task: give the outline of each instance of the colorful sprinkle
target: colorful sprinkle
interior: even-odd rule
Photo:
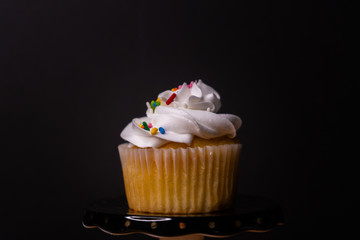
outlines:
[[[158,97],[156,101],[152,100],[150,103],[150,106],[153,111],[154,112],[155,112],[155,108],[161,105],[161,99],[159,98]]]
[[[141,124],[139,124],[139,127],[143,129],[144,129],[144,126]]]
[[[154,113],[155,109],[156,105],[155,107],[154,104],[156,102],[152,101],[151,100],[150,106],[152,109]]]
[[[144,129],[149,131],[150,130],[146,122],[143,122]]]
[[[172,89],[170,90],[174,92],[178,90],[178,88],[172,88]]]
[[[194,81],[191,81],[189,85],[188,83],[188,87],[191,88],[192,88],[192,87],[194,83]]]
[[[155,126],[154,128],[152,128],[150,132],[152,134],[150,135],[154,135],[157,134],[158,130]]]
[[[167,106],[168,105],[173,101],[176,96],[176,93],[173,93],[166,102]]]
[[[154,127],[153,126],[152,123],[149,123],[148,126],[150,128]]]
[[[180,85],[179,84],[178,89],[181,89],[182,87],[182,85]]]
[[[160,127],[159,130],[161,134],[165,134],[165,131],[163,127]]]

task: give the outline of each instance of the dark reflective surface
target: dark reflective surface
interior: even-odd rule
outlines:
[[[134,212],[128,208],[125,199],[117,198],[103,199],[93,203],[85,212],[83,219],[83,226],[90,228],[97,227],[108,233],[122,235],[120,234],[142,233],[154,236],[177,236],[189,234],[198,233],[209,236],[230,236],[245,231],[268,231],[278,225],[282,225],[283,219],[281,209],[279,205],[273,201],[259,197],[249,196],[238,196],[235,207],[231,209],[211,213],[183,215],[177,214],[155,214]]]

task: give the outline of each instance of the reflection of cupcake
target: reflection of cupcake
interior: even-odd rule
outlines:
[[[220,107],[220,95],[214,90],[199,80],[188,84],[184,83],[177,88],[160,93],[157,100],[147,104],[146,117],[133,119],[121,133],[121,137],[131,143],[119,144],[119,149],[123,172],[127,199],[130,208],[136,211],[158,213],[202,213],[225,209],[231,207],[235,196],[237,169],[241,145],[236,137],[236,131],[241,125],[241,118],[231,114],[216,114]]]

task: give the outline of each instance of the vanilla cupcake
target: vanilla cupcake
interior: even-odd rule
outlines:
[[[156,213],[174,213],[178,214],[197,213],[205,213],[230,208],[234,201],[237,178],[237,171],[241,146],[240,142],[236,137],[236,132],[242,124],[241,118],[231,114],[217,114],[221,105],[220,96],[214,89],[199,80],[159,93],[157,100],[147,103],[146,117],[136,118],[129,123],[121,133],[121,137],[128,142],[118,146],[122,166],[126,195],[129,207],[134,211]]]

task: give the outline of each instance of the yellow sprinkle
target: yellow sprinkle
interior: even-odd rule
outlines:
[[[153,127],[150,132],[152,134],[150,135],[154,135],[157,134],[158,130],[158,128]]]
[[[161,102],[161,99],[160,98],[156,98],[158,99],[154,102],[158,102],[156,101]]]

